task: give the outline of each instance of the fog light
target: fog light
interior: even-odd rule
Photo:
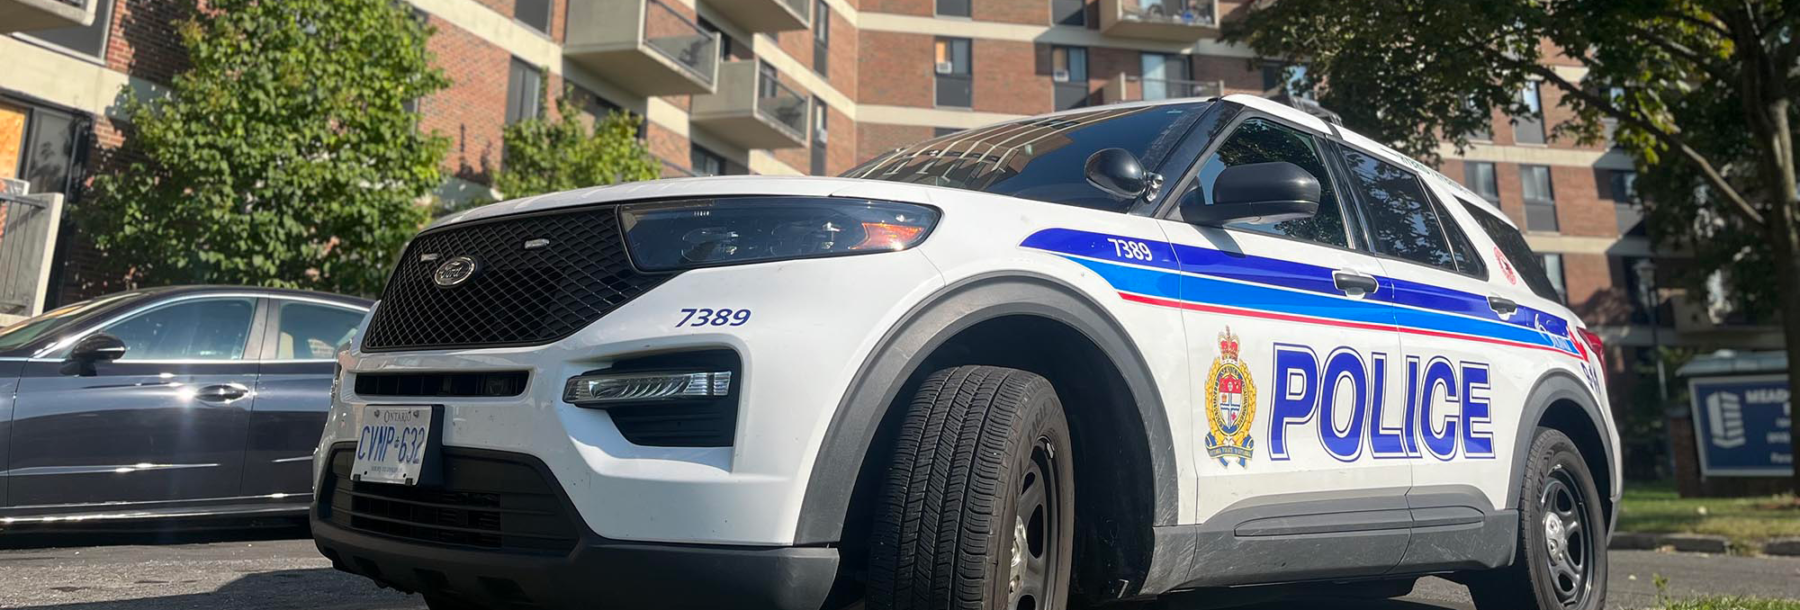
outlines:
[[[629,372],[588,374],[571,378],[566,385],[564,400],[572,404],[596,406],[617,403],[722,397],[729,393],[732,377],[731,371],[711,372]]]

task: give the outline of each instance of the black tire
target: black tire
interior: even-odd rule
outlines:
[[[1607,577],[1606,524],[1601,513],[1600,496],[1585,462],[1573,441],[1559,430],[1539,428],[1531,445],[1519,497],[1519,532],[1513,564],[1506,568],[1471,575],[1467,580],[1474,603],[1480,610],[1548,610],[1552,609],[1595,610],[1604,609]]]
[[[877,504],[871,536],[868,606],[874,610],[1045,610],[1066,608],[1073,552],[1074,488],[1070,434],[1060,402],[1048,380],[1026,371],[987,366],[965,366],[938,371],[923,382],[905,414],[881,501]]]

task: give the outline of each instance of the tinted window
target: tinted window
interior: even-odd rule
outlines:
[[[275,358],[284,360],[297,359],[329,359],[334,357],[337,348],[349,340],[363,316],[362,312],[342,308],[304,303],[286,302],[281,305]]]
[[[1242,165],[1272,162],[1287,162],[1300,166],[1317,178],[1321,186],[1321,199],[1319,213],[1312,218],[1260,224],[1232,223],[1227,227],[1290,237],[1345,247],[1349,244],[1338,198],[1313,136],[1282,125],[1261,119],[1250,119],[1243,122],[1200,169],[1196,182],[1205,203],[1211,205],[1213,201],[1213,188],[1219,175],[1227,168]]]
[[[130,298],[134,298],[140,294],[128,292],[116,294],[68,305],[16,323],[0,328],[0,351],[21,347],[41,337],[45,337]]]
[[[129,349],[121,360],[236,360],[243,357],[255,307],[254,298],[222,298],[185,301],[160,307],[109,325],[102,330],[121,339]]]
[[[1132,199],[1115,197],[1087,183],[1084,171],[1086,160],[1097,150],[1116,147],[1134,153],[1146,168],[1157,169],[1209,102],[1130,108],[1115,108],[1029,119],[958,132],[884,154],[844,174],[845,177],[886,180],[973,190],[1083,207],[1121,211],[1132,203]]]
[[[1432,202],[1432,209],[1439,218],[1452,248],[1453,257],[1458,271],[1464,274],[1486,279],[1486,269],[1484,261],[1458,223],[1434,196]]]
[[[1437,214],[1417,177],[1408,171],[1359,151],[1347,150],[1344,157],[1366,202],[1364,209],[1375,250],[1401,259],[1455,271],[1457,266]]]
[[[1533,252],[1519,231],[1479,205],[1464,201],[1464,205],[1476,222],[1496,245],[1505,259],[1502,264],[1509,263],[1536,295],[1549,300],[1561,302],[1559,290],[1547,275],[1537,256]],[[1559,263],[1558,276],[1561,271]]]

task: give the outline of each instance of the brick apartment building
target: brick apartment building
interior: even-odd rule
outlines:
[[[443,197],[481,193],[500,160],[502,126],[547,106],[539,91],[573,86],[591,112],[617,107],[645,118],[644,139],[669,174],[838,174],[881,151],[945,133],[1024,115],[1116,101],[1240,93],[1266,94],[1284,86],[1284,67],[1259,63],[1246,49],[1219,43],[1217,23],[1245,10],[1242,2],[1198,0],[408,0],[438,32],[428,44],[454,85],[419,104],[423,127],[452,137]],[[1546,138],[1549,128],[1566,118],[1555,90],[1533,88],[1520,94],[1548,115],[1517,120],[1495,113],[1491,133],[1466,152],[1445,148],[1442,171],[1495,201],[1523,227],[1571,304],[1632,362],[1652,343],[1706,348],[1778,348],[1778,335],[1718,306],[1662,289],[1654,340],[1649,310],[1639,304],[1637,262],[1652,257],[1665,267],[1681,265],[1680,257],[1655,257],[1630,197],[1632,162],[1622,151]],[[121,140],[117,101],[121,86],[151,92],[181,66],[170,22],[181,4],[164,0],[0,0],[0,176],[27,178],[37,191],[60,190],[77,199],[85,171]],[[64,300],[83,294],[74,273],[64,273]],[[1630,364],[1616,364],[1615,377],[1629,380]],[[92,25],[79,25],[83,9],[93,14]],[[1557,66],[1579,79],[1578,66]],[[540,66],[552,82],[540,84]]]

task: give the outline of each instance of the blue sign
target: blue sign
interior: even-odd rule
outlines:
[[[1690,381],[1695,435],[1703,476],[1792,476],[1793,470],[1791,399],[1786,376],[1700,377]]]

